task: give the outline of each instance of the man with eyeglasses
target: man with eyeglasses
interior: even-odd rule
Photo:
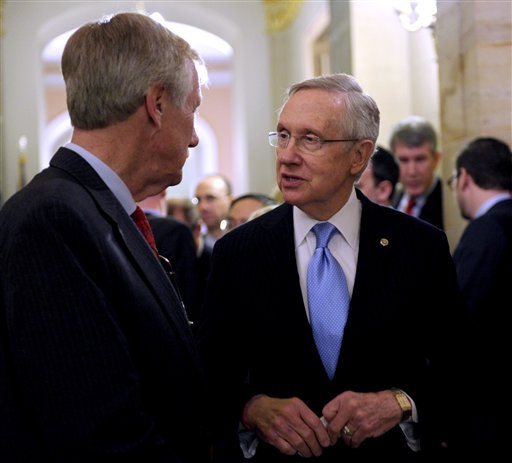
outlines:
[[[469,221],[454,251],[454,259],[459,282],[465,298],[474,329],[472,360],[472,369],[474,376],[469,384],[473,391],[470,450],[487,457],[491,454],[500,455],[508,449],[508,440],[507,424],[510,416],[481,391],[492,391],[493,397],[506,397],[509,392],[509,375],[506,366],[509,362],[510,344],[509,321],[510,293],[512,258],[512,154],[510,148],[504,141],[491,137],[478,137],[469,142],[458,155],[454,175],[449,179],[462,216]]]
[[[291,86],[279,114],[277,130],[269,134],[269,143],[276,148],[276,175],[285,203],[235,229],[216,242],[205,302],[205,320],[199,331],[200,344],[213,393],[214,462],[241,462],[250,457],[254,463],[287,463],[309,456],[322,463],[378,460],[388,455],[400,461],[423,454],[455,453],[457,441],[451,427],[461,428],[456,380],[462,368],[460,356],[455,363],[454,349],[462,345],[459,336],[463,306],[446,237],[441,230],[393,209],[378,206],[353,187],[373,153],[379,130],[379,109],[351,75],[337,74],[307,80]],[[334,311],[322,327],[330,332],[326,340],[338,342],[338,347],[328,349],[324,361],[322,343],[318,341],[313,323],[318,308],[312,295],[327,296],[325,306]],[[329,274],[332,267],[342,268],[330,281],[332,286],[317,294],[314,287],[326,280],[309,265],[323,251],[329,265],[322,269]],[[348,317],[343,328],[331,329],[343,305],[340,297],[334,295],[344,285],[349,294]],[[314,236],[327,227],[333,236],[321,251]]]

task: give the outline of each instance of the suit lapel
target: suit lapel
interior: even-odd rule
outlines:
[[[137,228],[133,221],[107,186],[87,162],[81,157],[72,151],[61,147],[50,162],[51,166],[64,170],[76,179],[91,195],[101,213],[116,231],[120,246],[127,254],[131,255],[133,264],[146,283],[152,290],[154,296],[170,323],[182,327],[175,331],[182,335],[185,343],[190,344],[192,339],[192,335],[189,329],[189,322],[180,299],[174,287],[160,264],[156,259],[148,244]]]
[[[265,268],[275,269],[271,274],[279,276],[278,281],[269,282],[274,289],[268,293],[279,295],[278,299],[269,306],[274,312],[270,319],[277,318],[276,326],[284,326],[296,335],[292,338],[299,343],[291,349],[297,354],[298,367],[304,363],[311,363],[311,371],[315,372],[312,376],[316,377],[317,374],[324,374],[326,380],[328,379],[324,369],[323,364],[315,344],[303,299],[297,267],[295,248],[293,220],[293,207],[285,204],[264,215],[266,219],[262,222],[264,241],[262,248],[267,250],[268,259],[265,264]],[[291,343],[290,338],[285,336],[282,342]]]

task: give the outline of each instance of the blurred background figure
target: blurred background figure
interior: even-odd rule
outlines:
[[[252,213],[265,206],[277,204],[272,198],[264,194],[258,193],[247,193],[233,199],[228,213],[227,224],[227,228],[230,230],[248,221]]]
[[[391,203],[399,177],[399,167],[392,154],[381,146],[378,146],[366,168],[359,179],[356,185],[368,198],[377,203],[388,207],[392,205]]]
[[[195,224],[199,223],[199,215],[196,207],[190,198],[183,196],[171,196],[166,199],[166,203],[167,215],[183,222],[190,226],[192,228]]]
[[[271,195],[271,196],[277,204],[280,204],[284,202],[284,197],[282,192],[278,185],[276,184],[272,190]]]
[[[454,259],[460,285],[466,300],[475,331],[472,369],[474,376],[470,382],[475,391],[470,409],[473,414],[471,442],[472,450],[476,450],[487,456],[492,452],[503,451],[508,439],[508,414],[482,391],[492,391],[493,397],[506,397],[510,389],[506,365],[510,363],[509,356],[511,349],[508,316],[510,293],[512,258],[512,159],[510,148],[505,142],[495,138],[476,138],[463,149],[457,158],[455,170],[448,183],[453,189],[462,216],[470,221],[464,231],[454,252]]]
[[[186,197],[171,197],[167,198],[167,209],[168,215],[172,216],[186,222],[192,232],[195,244],[196,250],[197,269],[199,281],[199,301],[202,301],[207,281],[210,268],[210,262],[212,251],[210,247],[206,248],[204,237],[202,233],[202,222],[197,207],[191,199]]]
[[[185,223],[167,215],[166,194],[165,190],[160,193],[146,198],[138,203],[146,215],[154,235],[156,244],[159,254],[167,259],[171,266],[174,280],[179,290],[185,306],[186,311],[191,321],[196,321],[200,304],[199,291],[200,282],[195,242],[191,228]]]
[[[250,214],[248,221],[252,220],[272,210],[278,206],[280,205],[276,203],[275,204],[271,204],[261,207]]]
[[[205,248],[213,249],[213,246],[217,240],[227,232],[226,223],[228,213],[232,198],[232,188],[231,183],[227,177],[221,174],[211,174],[202,178],[197,185],[195,191],[195,195],[192,200],[197,207],[203,226],[202,234]]]
[[[401,189],[397,194],[392,205],[399,210],[424,220],[444,230],[443,213],[443,201],[442,180],[435,174],[441,155],[437,149],[437,135],[431,123],[419,116],[409,116],[396,124],[393,128],[390,140],[390,148],[399,165]]]

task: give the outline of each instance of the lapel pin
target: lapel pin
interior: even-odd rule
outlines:
[[[388,239],[385,238],[381,238],[380,241],[380,245],[385,247],[389,245],[389,243]]]

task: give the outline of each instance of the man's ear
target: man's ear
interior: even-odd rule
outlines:
[[[391,181],[387,180],[383,180],[378,184],[377,189],[377,194],[379,202],[383,204],[390,200],[393,187]]]
[[[470,183],[474,183],[473,180],[467,171],[464,167],[461,167],[457,178],[457,187],[461,189],[465,189]]]
[[[162,123],[162,107],[164,96],[164,88],[159,85],[155,85],[150,87],[145,97],[145,104],[148,117],[155,125],[156,127],[160,128]]]
[[[351,171],[354,176],[361,172],[365,169],[373,152],[375,147],[374,143],[370,140],[365,139],[357,142],[353,150],[352,164]]]

